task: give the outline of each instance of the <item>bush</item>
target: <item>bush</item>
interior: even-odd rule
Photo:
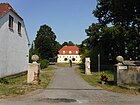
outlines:
[[[0,84],[9,84],[8,80],[7,80],[4,78],[0,78]]]
[[[40,68],[43,69],[48,67],[49,61],[45,59],[41,60],[40,60],[39,64],[40,62]]]

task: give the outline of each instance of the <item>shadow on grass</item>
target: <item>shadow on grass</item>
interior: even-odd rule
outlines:
[[[85,69],[85,65],[83,63],[81,64],[77,64],[79,65],[79,69],[85,70],[83,69]]]
[[[114,84],[115,86],[114,81],[107,81],[107,84],[113,86]]]
[[[81,69],[80,73],[82,74],[85,74],[85,65],[83,64],[78,64],[79,66],[80,71]]]
[[[82,74],[85,74],[85,71],[81,71]]]
[[[105,84],[112,86],[114,86],[114,84],[115,86],[114,81],[107,81]],[[102,84],[102,82],[100,81],[97,82],[100,84]]]

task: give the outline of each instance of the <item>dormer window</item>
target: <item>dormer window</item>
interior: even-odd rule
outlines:
[[[65,54],[65,51],[63,51],[63,54]]]
[[[78,51],[76,51],[76,54],[78,54]]]
[[[9,16],[9,28],[13,30],[13,25],[14,19],[10,14]]]
[[[69,54],[73,53],[71,52],[73,51],[69,51]]]

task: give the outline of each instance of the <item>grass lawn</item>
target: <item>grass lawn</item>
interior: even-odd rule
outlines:
[[[29,92],[37,89],[41,89],[46,88],[50,81],[52,76],[53,76],[54,72],[53,74],[53,70],[56,69],[51,66],[48,67],[48,68],[41,70],[40,71],[39,80],[40,78],[40,84],[36,85],[27,84],[27,74],[22,74],[14,76],[9,78],[9,77],[2,79],[0,79],[0,98],[4,98],[8,96],[11,96],[22,95]]]
[[[81,77],[91,85],[93,86],[100,87],[106,90],[120,93],[136,94],[140,94],[140,93],[133,90],[130,90],[122,88],[118,86],[114,85],[114,77],[112,72],[108,71],[104,71],[105,74],[107,74],[108,80],[106,84],[101,84],[100,75],[100,73],[96,72],[92,72],[92,75],[85,75],[83,70],[79,68],[76,69],[76,70],[81,76]]]

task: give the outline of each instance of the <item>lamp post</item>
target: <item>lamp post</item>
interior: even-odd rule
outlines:
[[[100,74],[100,52],[98,55],[98,71]]]
[[[98,71],[100,75],[100,48],[101,50],[100,45],[100,41],[102,37],[103,36],[99,36],[98,43],[99,41],[99,48],[98,61]]]

